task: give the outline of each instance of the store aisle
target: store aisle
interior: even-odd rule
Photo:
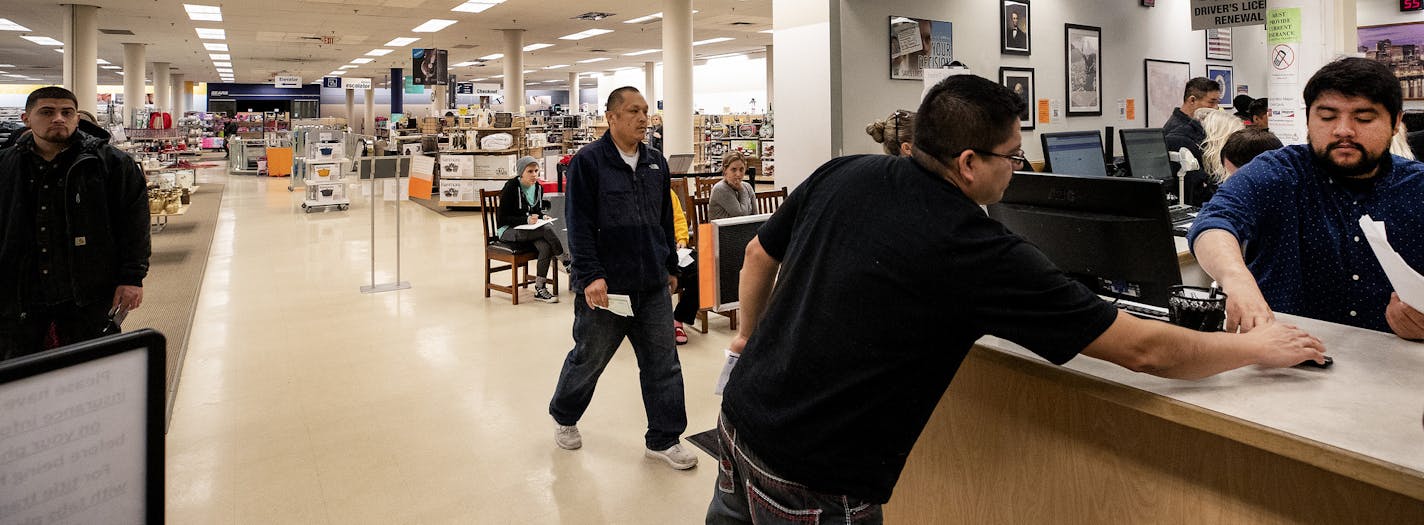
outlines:
[[[698,468],[680,472],[642,456],[645,424],[632,349],[625,345],[610,365],[581,427],[585,446],[576,452],[557,449],[546,407],[562,361],[571,346],[572,293],[563,289],[559,305],[529,301],[513,307],[507,296],[482,297],[482,225],[479,215],[445,218],[414,204],[402,203],[403,277],[414,285],[412,290],[366,295],[357,290],[370,279],[370,209],[359,191],[350,211],[304,214],[286,178],[228,176],[220,168],[201,172],[200,181],[227,184],[167,438],[167,517],[171,523],[237,524],[474,523],[699,523],[713,489],[716,463],[700,452]],[[710,394],[731,334],[725,319],[717,319],[709,335],[691,334],[691,343],[680,348],[686,387],[690,434],[712,428],[720,399]],[[378,207],[378,283],[392,280],[393,204]]]

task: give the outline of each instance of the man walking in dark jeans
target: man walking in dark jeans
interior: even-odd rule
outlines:
[[[558,446],[570,450],[581,448],[581,436],[576,425],[589,405],[599,377],[626,336],[631,341],[640,370],[640,381],[649,428],[645,435],[646,456],[664,461],[677,470],[696,467],[697,457],[681,446],[678,439],[687,426],[683,382],[672,333],[667,329],[672,323],[671,291],[677,288],[677,267],[668,165],[662,154],[642,144],[648,123],[646,100],[634,87],[623,87],[611,92],[606,106],[610,128],[601,139],[581,149],[569,165],[566,208],[569,248],[572,255],[571,288],[577,292],[573,330],[575,346],[567,355],[549,409],[557,425],[555,439]]]
[[[150,251],[149,213],[145,179],[134,160],[102,139],[78,129],[79,117],[75,94],[61,87],[44,87],[29,94],[22,119],[34,131],[0,154],[0,281],[0,358],[9,359],[98,337],[107,325],[110,309],[132,310],[140,307]]]

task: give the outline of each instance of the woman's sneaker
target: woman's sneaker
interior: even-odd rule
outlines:
[[[547,303],[559,303],[558,297],[553,295],[545,288],[539,288],[535,290],[535,300]]]

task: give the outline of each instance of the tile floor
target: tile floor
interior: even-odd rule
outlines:
[[[700,523],[713,489],[716,463],[700,452],[698,468],[681,472],[643,457],[644,417],[633,354],[626,344],[609,366],[581,427],[585,444],[578,452],[557,449],[546,407],[563,359],[571,347],[572,293],[563,289],[559,305],[529,301],[513,307],[507,295],[482,296],[482,225],[479,215],[445,218],[415,204],[401,204],[402,276],[413,289],[369,295],[358,290],[370,281],[371,209],[358,186],[352,186],[356,201],[350,210],[303,214],[300,193],[287,192],[288,179],[226,175],[222,169],[208,169],[198,179],[227,184],[167,438],[167,519],[176,524]],[[711,393],[731,332],[725,319],[716,319],[708,336],[697,333],[679,350],[686,386],[689,434],[712,428],[720,399]],[[394,280],[394,202],[377,206],[377,282]]]

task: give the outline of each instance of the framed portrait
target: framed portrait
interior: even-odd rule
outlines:
[[[1025,109],[1019,115],[1021,130],[1035,130],[1035,121],[1033,117],[1033,104],[1036,99],[1034,75],[1034,69],[1018,67],[999,67],[999,78],[1000,84],[1009,89],[1025,103]]]
[[[893,16],[889,18],[889,43],[890,79],[923,80],[923,69],[946,69],[953,60],[952,45],[952,24],[948,22]]]
[[[1097,27],[1072,24],[1065,24],[1065,56],[1067,116],[1102,116],[1101,28]]]
[[[1221,88],[1221,95],[1219,103],[1219,107],[1224,108],[1232,108],[1232,98],[1235,91],[1233,72],[1232,66],[1224,65],[1206,64],[1206,78],[1216,81]]]
[[[1206,46],[1206,58],[1209,60],[1233,60],[1232,39],[1232,32],[1230,27],[1224,28],[1209,28],[1205,30]]]
[[[1182,103],[1186,84],[1191,78],[1189,62],[1182,62],[1145,59],[1144,63],[1146,116],[1145,127],[1160,127],[1170,119],[1173,113]]]
[[[1418,67],[1418,59],[1406,54],[1406,50],[1412,48],[1416,50],[1424,43],[1424,21],[1394,24],[1357,27],[1358,49],[1362,50],[1366,58],[1384,62],[1399,79],[1405,100],[1424,100],[1424,86],[1413,79]]]
[[[1029,35],[1030,21],[1029,0],[1003,0],[1001,7],[1001,54],[1030,55],[1031,49],[1031,40]]]

